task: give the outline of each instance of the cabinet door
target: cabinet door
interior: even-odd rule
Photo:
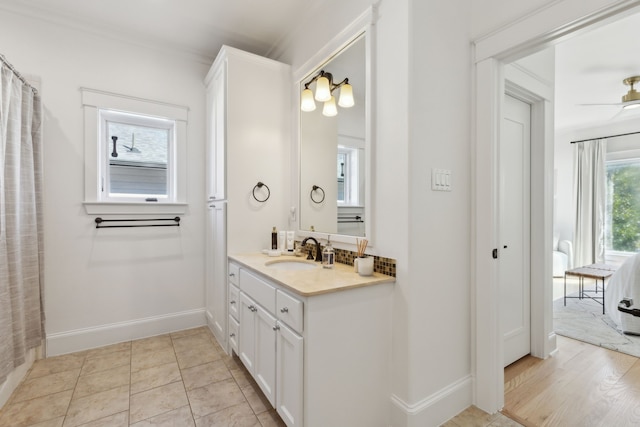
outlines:
[[[213,332],[216,337],[223,348],[226,348],[227,336],[227,322],[228,318],[227,305],[227,275],[226,271],[227,267],[226,238],[226,202],[211,203],[210,213],[212,214],[211,225],[213,231],[212,238],[212,257],[209,261],[211,265],[212,280],[210,284],[210,297],[208,304],[210,305],[213,325]]]
[[[258,304],[255,318],[256,322],[255,335],[256,350],[254,378],[273,407],[275,407],[276,373],[276,318],[259,305]]]
[[[276,409],[283,420],[288,427],[299,426],[303,425],[303,338],[294,332],[282,322],[278,322],[277,341],[277,375],[276,388],[277,392]]]
[[[255,314],[254,314],[257,309],[255,302],[244,293],[240,291],[240,304],[239,321],[240,325],[239,336],[239,357],[249,372],[255,376]]]
[[[225,59],[216,71],[212,83],[212,115],[209,119],[212,125],[211,132],[210,147],[211,153],[208,166],[211,170],[209,175],[210,185],[213,193],[209,196],[216,200],[226,199],[226,74],[227,62]]]

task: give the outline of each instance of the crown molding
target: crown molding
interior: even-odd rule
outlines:
[[[9,4],[0,4],[0,10],[22,16],[31,19],[62,27],[70,30],[93,35],[97,37],[147,49],[151,49],[166,54],[209,66],[215,57],[207,52],[198,51],[181,45],[157,41],[133,31],[128,31],[121,28],[116,31],[111,27],[96,22],[86,23],[80,23],[73,16],[64,14],[54,9],[45,8],[28,5],[21,2],[20,4],[13,3]]]

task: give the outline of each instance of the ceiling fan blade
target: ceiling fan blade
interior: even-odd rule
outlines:
[[[614,120],[618,118],[626,111],[624,108],[621,108],[616,114],[609,119],[610,120]]]
[[[581,104],[576,104],[579,106],[621,106],[625,104],[623,103],[585,103]]]

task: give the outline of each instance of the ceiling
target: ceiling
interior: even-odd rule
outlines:
[[[593,106],[579,105],[596,103],[611,104],[620,103],[623,95],[627,93],[629,87],[624,85],[622,81],[627,77],[640,75],[640,12],[585,32],[555,46],[555,121],[556,129],[575,129],[607,125],[632,120],[640,120],[640,109],[622,110],[620,106]],[[635,88],[640,92],[640,84]]]
[[[209,62],[214,58],[223,44],[266,56],[276,46],[283,40],[299,21],[300,16],[313,12],[319,3],[308,0],[110,0],[106,1],[88,0],[0,0],[0,9],[11,11],[79,29],[131,41],[143,45],[177,50],[200,57]]]
[[[327,6],[328,1],[296,0],[113,0],[101,2],[94,0],[0,0],[0,8],[78,29],[125,40],[146,46],[180,51],[194,56],[206,63],[211,62],[223,44],[266,56],[288,36],[303,21],[300,17],[312,15],[320,5]],[[580,128],[640,118],[640,109],[628,111],[617,116],[620,106],[586,106],[578,104],[601,103],[619,103],[628,88],[621,83],[623,79],[640,73],[640,12],[582,33],[556,45],[555,74],[556,99],[555,103],[556,127],[560,129]]]

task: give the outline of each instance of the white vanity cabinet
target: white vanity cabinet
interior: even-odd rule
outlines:
[[[239,316],[239,346],[238,356],[260,387],[267,399],[278,412],[289,427],[301,425],[302,419],[303,338],[286,324],[284,318],[291,319],[292,324],[302,326],[303,303],[278,289],[277,286],[244,269],[240,269]]]

